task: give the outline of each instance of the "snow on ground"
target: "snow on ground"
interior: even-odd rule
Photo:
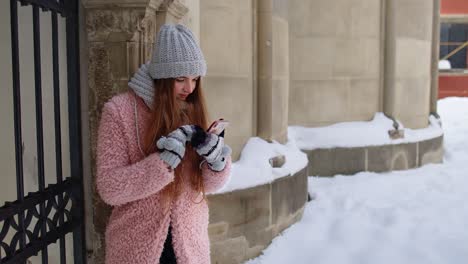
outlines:
[[[377,174],[365,172],[350,176],[336,176],[332,178],[309,177],[309,191],[316,195],[316,199],[307,204],[302,220],[286,230],[271,243],[262,256],[247,262],[249,264],[305,263],[322,264],[326,263],[335,264],[353,263],[358,264],[374,263],[385,264],[425,264],[436,263],[447,264],[468,263],[468,98],[448,98],[439,101],[438,105],[444,131],[445,156],[443,164],[433,164],[412,170]]]

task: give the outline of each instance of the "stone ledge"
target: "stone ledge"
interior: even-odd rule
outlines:
[[[309,162],[308,167],[309,175],[317,176],[350,175],[363,171],[383,172],[394,170],[404,170],[419,167],[429,163],[441,163],[443,160],[443,136],[418,142],[397,144],[393,145],[372,146],[348,148],[316,149],[312,150],[303,150],[308,156]]]
[[[208,228],[211,244],[211,259],[213,264],[221,263],[226,264],[241,263],[251,258],[256,257],[271,243],[272,239],[288,227],[297,222],[302,218],[304,207],[307,200],[307,166],[296,174],[280,178],[270,183],[246,189],[238,190],[227,193],[208,195],[208,201],[210,212],[210,223]]]

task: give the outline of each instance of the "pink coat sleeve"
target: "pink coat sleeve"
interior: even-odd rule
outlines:
[[[158,153],[152,154],[140,161],[130,165],[127,141],[124,137],[120,116],[112,102],[107,102],[104,107],[98,132],[97,153],[97,173],[96,180],[97,190],[103,201],[110,205],[120,205],[137,200],[145,198],[159,191],[174,180],[174,173],[168,169],[166,164],[160,158]]]
[[[218,190],[224,186],[230,177],[231,165],[232,161],[230,156],[228,160],[225,167],[222,171],[218,172],[211,170],[206,163],[207,162],[203,163],[202,168],[202,173],[204,181],[204,189],[207,194],[212,193]]]

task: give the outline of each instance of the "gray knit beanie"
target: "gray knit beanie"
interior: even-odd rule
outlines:
[[[153,51],[152,58],[149,67],[149,73],[153,79],[174,78],[185,76],[205,76],[207,67],[205,59],[199,46],[197,43],[193,34],[186,26],[179,24],[164,24],[159,31]]]

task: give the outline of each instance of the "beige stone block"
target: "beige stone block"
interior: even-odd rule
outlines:
[[[380,34],[381,12],[381,0],[353,0],[349,2],[350,6],[349,10],[350,18],[347,22],[350,27],[349,33],[354,37],[358,36],[361,37],[366,37],[379,38]]]
[[[378,78],[379,72],[380,53],[379,46],[380,44],[378,39],[354,38],[341,38],[336,40],[335,60],[333,67],[333,75],[337,77],[369,77]]]
[[[279,0],[273,0],[273,14],[276,16],[278,16],[286,20],[289,20],[289,1]]]
[[[260,246],[255,246],[248,249],[247,248],[246,256],[246,260],[252,259],[258,257],[266,247],[267,246],[258,245]]]
[[[235,264],[242,263],[246,259],[247,251],[249,247],[248,241],[242,236],[238,237],[227,240],[220,242],[213,243],[211,246],[211,262],[214,264]]]
[[[253,28],[252,25],[253,21],[252,16],[252,5],[251,1],[204,0],[200,2],[200,28],[201,26],[200,38],[201,46],[204,51],[205,58],[208,66],[208,74],[213,75],[221,75],[226,73],[248,75],[252,74],[252,55],[253,45],[252,32]]]
[[[443,136],[441,136],[441,137],[433,139],[420,142],[418,144],[419,163],[418,166],[422,166],[431,163],[442,163],[443,161],[444,151],[443,140]]]
[[[289,92],[289,80],[288,79],[284,80],[273,80],[271,89],[272,89],[271,107],[270,112],[272,123],[272,138],[280,142],[285,143],[287,140],[288,114]]]
[[[433,1],[421,0],[396,0],[394,6],[395,9],[392,14],[396,29],[396,33],[398,37],[403,37],[421,40],[430,41],[432,40],[432,30],[433,8]]]
[[[347,29],[344,29],[346,22],[344,15],[347,9],[342,7],[347,5],[347,1],[343,0],[337,0],[333,1],[325,0],[290,0],[289,9],[289,16],[292,36],[298,37],[325,36],[331,37],[336,36],[338,31],[344,32]]]
[[[419,77],[423,77],[430,78],[431,60],[431,41],[420,40],[409,38],[398,38],[396,41],[396,48],[394,56],[395,56],[395,65],[392,66],[395,67],[395,78],[412,77],[410,78]]]
[[[364,76],[369,77],[376,78],[380,78],[382,63],[384,52],[381,47],[381,42],[380,38],[367,38],[364,42],[365,56],[363,59],[366,66]]]
[[[212,77],[208,76],[203,79],[203,86],[205,93],[207,107],[209,111],[210,121],[219,118],[224,118],[230,121],[230,125],[226,130],[226,142],[233,148],[233,159],[238,159],[240,152],[248,138],[252,137],[254,128],[253,119],[254,111],[252,81],[249,76],[241,77],[235,77],[223,76]]]
[[[212,195],[208,197],[210,212],[210,222],[214,223],[223,221],[228,223],[229,227],[227,236],[232,238],[235,237],[244,236],[254,246],[258,238],[271,223],[271,202],[270,198],[271,186],[268,184],[234,192]]]
[[[257,15],[258,24],[258,28],[259,27],[257,36],[258,40],[257,51],[257,70],[258,78],[261,79],[265,78],[270,79],[273,73],[272,71],[273,67],[273,59],[274,53],[273,48],[276,44],[273,40],[273,29],[272,18],[271,13],[261,13]]]
[[[324,81],[292,81],[291,84],[289,108],[289,121],[290,125],[295,125],[310,126],[316,122],[327,123],[331,124],[337,122],[345,121],[347,116],[347,112],[349,108],[349,80],[326,80]]]
[[[260,77],[258,81],[257,107],[257,135],[265,139],[271,140],[272,136],[272,107],[273,107],[272,103],[273,95],[272,85],[273,79],[266,77]]]
[[[288,78],[289,74],[289,44],[288,25],[287,21],[279,17],[273,16],[272,21],[273,30],[272,33],[272,42],[273,48],[272,57],[272,70],[273,78]]]
[[[260,13],[272,13],[273,11],[273,0],[257,0],[257,12]]]
[[[402,115],[407,116],[426,115],[427,118],[429,116],[430,98],[430,79],[426,78],[406,78],[404,79],[397,79],[395,82],[395,113],[400,116]]]
[[[336,39],[335,50],[334,62],[333,67],[333,76],[340,77],[354,77],[363,76],[367,67],[365,64],[365,48],[363,47],[364,39],[350,39]]]
[[[349,109],[348,114],[350,119],[357,120],[368,120],[372,119],[376,112],[382,111],[379,108],[380,88],[379,89],[380,83],[378,79],[358,79],[354,80],[351,80],[350,84],[349,103]]]
[[[222,222],[212,223],[210,223],[208,227],[208,231],[211,243],[212,242],[223,240],[227,238],[227,233],[229,228],[229,224],[227,222],[223,221]]]
[[[286,21],[278,17],[272,17],[271,13],[263,13],[258,15],[259,22],[258,69],[258,95],[257,106],[258,112],[257,135],[265,139],[285,142],[287,138],[287,119],[289,76],[288,26]]]
[[[292,37],[290,41],[290,53],[291,59],[290,66],[291,72],[290,74],[291,80],[300,80],[329,79],[332,77],[333,65],[336,55],[335,38],[325,37],[316,37],[298,38]]]
[[[402,115],[397,115],[396,118],[403,123],[406,128],[416,129],[425,128],[427,127],[429,123],[428,119],[428,115],[416,115],[400,114]]]

